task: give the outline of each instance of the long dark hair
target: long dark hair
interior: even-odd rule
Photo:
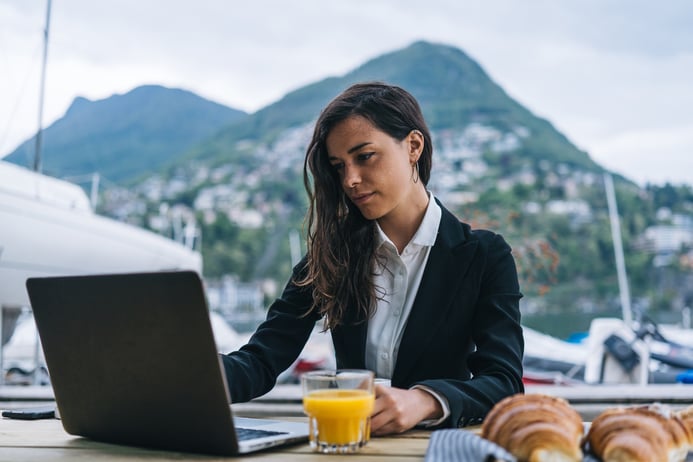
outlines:
[[[333,328],[349,320],[353,322],[363,322],[372,314],[378,295],[373,281],[375,222],[365,218],[344,193],[339,176],[328,160],[326,140],[330,132],[337,124],[351,116],[361,116],[396,140],[401,141],[415,128],[424,135],[424,149],[418,160],[419,177],[424,186],[428,183],[431,169],[432,149],[431,137],[417,101],[411,94],[399,87],[379,82],[353,84],[330,102],[322,111],[316,123],[312,139],[307,149],[304,165],[304,184],[309,197],[309,208],[306,219],[308,248],[306,266],[300,279],[295,281],[298,285],[312,287],[313,304],[308,311],[318,310],[325,318],[325,328]]]

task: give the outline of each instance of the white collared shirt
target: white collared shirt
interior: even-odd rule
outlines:
[[[377,255],[374,282],[378,298],[374,315],[369,321],[366,348],[366,367],[374,371],[378,377],[391,378],[393,373],[401,340],[416,294],[418,290],[431,249],[435,242],[442,213],[440,208],[430,193],[429,204],[419,228],[400,254],[393,243],[376,222],[376,251]]]
[[[431,249],[435,243],[442,214],[441,208],[436,202],[433,195],[429,192],[429,203],[419,228],[400,254],[393,243],[376,223],[376,249],[377,256],[374,281],[378,298],[375,311],[368,324],[365,357],[366,367],[375,372],[377,377],[392,379],[401,341],[424,271]],[[442,405],[444,412],[443,418],[435,421],[435,425],[449,416],[449,407],[445,399],[427,387],[415,386],[432,394]]]

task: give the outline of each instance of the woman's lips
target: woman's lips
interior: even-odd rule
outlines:
[[[359,205],[364,203],[370,199],[373,195],[373,193],[367,193],[363,194],[353,195],[351,199],[354,204]]]

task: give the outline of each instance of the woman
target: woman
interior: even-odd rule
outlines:
[[[244,347],[222,357],[233,401],[245,401],[270,391],[278,376],[298,357],[318,319],[331,331],[338,368],[368,368],[379,377],[390,378],[393,387],[377,386],[375,407],[371,422],[373,435],[401,432],[418,425],[455,427],[479,423],[497,400],[523,390],[521,378],[523,345],[519,308],[520,293],[515,264],[510,249],[502,237],[489,231],[472,230],[453,216],[426,189],[432,165],[432,141],[417,101],[405,89],[381,83],[365,83],[353,85],[333,100],[320,114],[305,158],[304,181],[309,197],[307,254],[296,267],[281,296],[269,308],[267,317]]]

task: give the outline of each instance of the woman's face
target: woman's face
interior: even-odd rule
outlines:
[[[366,119],[360,116],[352,116],[337,124],[327,136],[326,143],[329,161],[338,173],[343,189],[348,197],[359,209],[365,218],[375,220],[394,214],[406,207],[413,195],[416,187],[421,185],[412,181],[412,166],[417,160],[423,148],[423,138],[418,131],[413,131],[400,142],[386,133],[378,129]]]

